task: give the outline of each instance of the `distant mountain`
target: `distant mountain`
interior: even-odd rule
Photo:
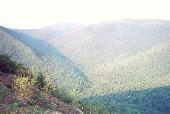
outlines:
[[[115,90],[115,85],[118,90],[125,89],[125,88],[130,89],[129,86],[124,87],[128,81],[133,82],[132,80],[136,81],[135,85],[131,84],[131,87],[134,89],[138,84],[140,78],[140,83],[149,81],[144,79],[148,75],[151,77],[155,77],[155,79],[169,72],[170,64],[169,54],[170,44],[169,42],[170,38],[170,21],[152,20],[120,20],[118,21],[108,22],[100,24],[87,26],[80,30],[63,36],[59,39],[54,39],[49,42],[54,45],[52,46],[56,47],[69,58],[75,62],[83,66],[88,75],[89,80],[93,83],[94,88],[101,88],[99,89],[94,89],[94,91],[99,91],[99,93]],[[165,69],[158,69],[163,65]],[[166,60],[165,64],[160,62]],[[134,66],[139,64],[144,66]],[[141,88],[142,84],[136,88]],[[158,52],[157,49],[163,49]],[[144,69],[147,65],[148,69]],[[149,60],[152,58],[154,60]],[[124,63],[125,59],[127,61]],[[158,64],[155,66],[153,65]]]
[[[63,86],[69,89],[69,90],[77,88],[77,89],[82,90],[87,87],[88,83],[88,81],[84,73],[79,66],[72,62],[63,55],[60,51],[53,47],[49,44],[42,40],[38,39],[35,38],[27,34],[23,33],[17,32],[13,30],[2,27],[0,27],[0,53],[5,55],[9,55],[12,59],[27,66],[28,67],[33,67],[34,69],[38,69],[38,71],[44,73],[52,83],[56,85]]]
[[[53,39],[49,42],[55,47],[59,49],[65,55],[74,62],[83,66],[88,78],[92,83],[91,87],[86,92],[89,97],[88,101],[99,101],[104,103],[109,107],[118,107],[119,112],[123,114],[127,112],[134,114],[138,112],[146,114],[155,113],[160,114],[169,113],[169,111],[164,108],[170,106],[166,101],[169,97],[165,95],[165,97],[155,91],[151,91],[152,96],[157,95],[156,100],[155,98],[146,97],[145,93],[138,94],[131,92],[129,94],[116,96],[112,96],[112,94],[116,94],[120,92],[137,91],[141,91],[148,90],[152,88],[159,88],[169,86],[170,82],[169,73],[170,75],[170,21],[154,20],[120,20],[118,21],[108,22],[100,24],[92,25],[85,27],[78,31],[68,34],[64,35],[58,39]],[[169,95],[169,89],[166,89],[163,91]],[[147,102],[145,106],[141,106],[140,102],[144,104],[144,101]],[[158,100],[157,97],[161,96],[163,97]],[[135,100],[131,102],[127,99],[133,100],[134,98]],[[141,97],[143,99],[140,101]]]
[[[53,25],[38,29],[33,29],[17,30],[18,31],[23,32],[28,34],[36,38],[42,39],[48,41],[54,38],[57,38],[66,33],[72,32],[78,30],[84,26],[85,25],[74,23],[58,23],[60,24]]]

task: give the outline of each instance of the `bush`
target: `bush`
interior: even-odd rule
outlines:
[[[38,89],[43,91],[44,93],[44,97],[47,101],[48,99],[48,95],[49,97],[48,93],[49,95],[51,88],[51,84],[46,80],[44,75],[41,73],[39,73],[36,79],[36,83],[35,81],[36,86]]]
[[[18,73],[15,79],[14,80],[13,87],[12,87],[18,98],[25,103],[25,102],[29,101],[34,94],[35,85],[34,87],[35,81],[35,76],[31,71],[27,70],[25,70],[21,69]]]
[[[9,59],[11,58],[5,55],[0,55],[0,71],[4,73],[6,73],[15,74],[17,70],[22,68],[24,67],[20,64],[17,64],[17,63]]]
[[[36,79],[36,85],[38,89],[42,90],[42,89],[46,84],[45,76],[41,73],[39,73]]]
[[[33,91],[34,87],[32,81],[29,81],[29,77],[17,77],[14,81],[14,83],[13,88],[15,92],[19,98],[21,100],[25,102],[26,101],[30,100],[31,96],[32,97],[34,93]]]

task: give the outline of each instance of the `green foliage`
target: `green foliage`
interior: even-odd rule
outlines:
[[[20,102],[18,101],[13,102],[11,105],[10,103],[10,108],[18,108],[20,106]]]
[[[4,97],[9,95],[11,93],[7,90],[2,90],[4,91],[0,91],[0,101],[3,100]],[[2,89],[1,87],[0,89]]]
[[[12,114],[16,112],[16,110],[22,110],[22,106],[24,106],[24,111],[26,111],[26,114],[40,114],[44,112],[44,110],[49,110],[53,108],[54,108],[54,104],[51,103],[51,98],[53,99],[53,98],[49,93],[51,89],[50,84],[45,78],[45,76],[41,73],[37,74],[39,75],[34,74],[31,70],[25,68],[21,68],[16,71],[12,86],[12,90],[10,94],[13,93],[12,96],[13,96],[18,100],[12,101],[10,102],[13,102],[9,104],[5,104],[5,110],[10,111],[10,113],[12,113]],[[8,95],[9,95],[8,89],[11,90],[3,85],[3,83],[0,83],[0,92],[1,100]],[[77,95],[77,91],[76,90],[72,90],[71,95],[75,97]],[[70,99],[67,99],[67,95],[66,97],[64,95],[63,99],[64,101],[65,97],[67,102],[68,100],[68,103]],[[54,109],[52,110],[56,110],[58,109]],[[10,73],[9,71],[8,73]],[[14,94],[15,92],[15,96]],[[68,95],[69,95],[68,93],[67,94]],[[49,97],[50,99],[48,99]],[[7,98],[6,100],[8,100]],[[13,110],[11,111],[9,110]]]
[[[55,97],[61,99],[66,102],[68,103],[72,103],[73,102],[73,98],[70,94],[66,88],[62,87],[60,87],[60,88],[56,86],[57,87],[55,87],[51,90],[51,94]]]
[[[45,86],[47,82],[46,83],[45,76],[41,73],[39,73],[36,79],[36,83],[35,83],[38,88],[38,89],[42,90],[44,86]]]
[[[4,73],[6,73],[15,74],[17,71],[18,70],[22,68],[24,67],[20,64],[15,63],[17,62],[11,60],[9,56],[4,55],[0,55],[0,71]]]
[[[42,114],[43,113],[43,109],[41,107],[37,106],[33,107],[31,107],[27,110],[25,114]]]
[[[43,94],[45,94],[41,91],[38,91],[34,94],[36,94],[34,97],[35,101],[39,102],[43,100]]]
[[[109,109],[103,104],[99,101],[91,102],[80,101],[79,104],[79,106],[78,107],[83,110],[85,114],[111,114],[111,110],[110,112]]]

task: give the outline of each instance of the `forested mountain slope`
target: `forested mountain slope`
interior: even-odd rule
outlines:
[[[34,66],[46,75],[53,83],[61,86],[65,85],[70,91],[75,90],[74,92],[78,92],[86,98],[82,101],[92,104],[95,102],[103,103],[101,106],[101,110],[107,107],[110,112],[118,112],[121,114],[133,113],[132,114],[142,113],[147,114],[155,113],[153,114],[169,114],[169,102],[167,102],[169,98],[170,72],[170,21],[156,20],[118,20],[115,21],[98,24],[82,27],[82,28],[66,30],[61,27],[64,31],[60,32],[62,34],[58,34],[58,29],[25,30],[16,30],[12,30],[1,27],[0,32],[1,46],[0,51],[3,54],[7,54],[13,57],[13,59],[28,66]],[[44,42],[48,40],[48,43]]]
[[[141,20],[123,20],[121,21],[115,21],[101,24],[91,25],[84,28],[80,30],[62,37],[58,39],[51,40],[51,43],[56,47],[57,47],[63,52],[74,60],[78,62],[86,65],[93,66],[97,64],[101,64],[111,62],[117,61],[121,58],[125,58],[147,50],[155,46],[160,43],[168,40],[170,36],[169,31],[170,33],[170,22],[168,21]]]
[[[85,71],[88,75],[89,80],[93,83],[95,93],[98,93],[95,91],[100,91],[99,93],[107,93],[107,91],[118,90],[132,89],[137,89],[142,88],[147,83],[153,82],[157,80],[157,78],[161,77],[170,72],[169,67],[169,61],[170,63],[169,54],[170,45],[169,47],[170,33],[170,21],[152,20],[120,20],[111,22],[110,22],[88,26],[76,32],[63,36],[59,39],[50,41],[50,42],[69,58],[75,62],[83,66]],[[162,86],[163,83],[159,83],[158,86]],[[153,86],[151,84],[149,87]]]
[[[70,87],[72,88],[76,88],[80,90],[88,86],[88,81],[86,77],[84,72],[82,72],[80,67],[74,63],[69,60],[63,55],[55,48],[54,48],[49,44],[41,40],[35,38],[29,35],[11,30],[3,27],[1,27],[0,30],[0,51],[2,54],[6,54],[10,56],[16,61],[23,64],[29,66],[27,67],[32,67],[35,69],[40,69],[39,73],[40,72],[44,73],[54,84],[62,86],[65,86],[71,90]]]

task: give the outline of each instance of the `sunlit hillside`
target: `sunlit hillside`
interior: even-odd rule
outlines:
[[[170,47],[170,21],[150,20],[121,20],[119,21],[108,22],[100,24],[87,26],[82,29],[78,31],[64,36],[59,39],[52,39],[51,43],[73,61],[83,66],[85,71],[88,75],[89,80],[91,80],[93,84],[94,88],[101,88],[99,89],[94,89],[94,91],[102,91],[99,93],[107,93],[108,91],[112,92],[114,90],[122,91],[123,90],[145,88],[142,86],[146,86],[146,83],[155,83],[152,78],[156,79],[165,75],[170,72],[169,70],[170,66],[169,51]],[[163,86],[161,84],[157,86]]]

